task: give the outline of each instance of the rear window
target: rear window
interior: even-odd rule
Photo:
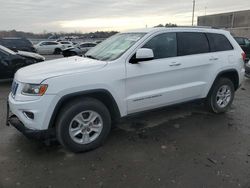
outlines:
[[[207,53],[210,51],[208,41],[206,36],[204,33],[192,32],[179,32],[181,33],[177,33],[178,45],[178,56],[192,55],[195,54]]]
[[[225,36],[221,34],[207,33],[208,41],[209,39],[210,48],[211,52],[225,51],[232,50],[233,50],[233,47],[229,41]]]

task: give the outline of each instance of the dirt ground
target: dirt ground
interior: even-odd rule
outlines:
[[[59,145],[46,146],[42,143],[29,140],[12,127],[5,127],[6,111],[6,99],[12,83],[0,83],[0,188],[21,187],[25,188],[84,187],[95,187],[120,188],[124,187],[135,188],[172,187],[195,188],[231,188],[241,187],[246,188],[250,187],[250,80],[246,79],[242,87],[238,91],[232,108],[228,113],[221,115],[215,115],[206,111],[201,103],[188,103],[148,113],[128,119],[118,124],[112,131],[104,146],[88,153],[74,154],[65,150]]]

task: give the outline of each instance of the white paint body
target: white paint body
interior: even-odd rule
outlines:
[[[64,96],[68,94],[89,90],[103,89],[109,92],[113,97],[118,107],[122,117],[129,115],[129,114],[143,111],[206,97],[217,75],[224,70],[233,69],[237,71],[239,76],[239,83],[242,82],[244,74],[244,63],[241,56],[242,50],[229,33],[223,30],[184,28],[160,29],[156,29],[139,30],[131,32],[146,32],[147,34],[138,41],[119,58],[111,62],[99,61],[82,57],[73,57],[60,59],[36,64],[19,70],[15,76],[15,80],[19,85],[16,96],[13,98],[11,94],[9,96],[9,103],[11,111],[20,119],[27,128],[35,130],[44,130],[48,129],[50,119],[57,103]],[[193,32],[220,33],[226,36],[234,47],[234,50],[212,53],[200,54],[153,60],[136,64],[129,63],[130,57],[148,41],[153,37],[161,33],[172,32],[184,32],[182,31]],[[23,83],[48,84],[48,89],[44,96],[26,96],[21,94]],[[32,111],[36,117],[33,121],[28,119],[22,114],[23,110]]]
[[[35,45],[34,46],[39,54],[48,55],[54,54],[56,48],[57,49],[63,50],[65,47],[64,45],[58,42],[44,41],[42,41]],[[46,43],[53,43],[53,45],[49,45]]]

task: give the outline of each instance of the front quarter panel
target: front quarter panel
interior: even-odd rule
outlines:
[[[105,90],[109,92],[113,97],[116,102],[118,107],[120,111],[121,116],[125,116],[127,112],[126,112],[125,91],[125,67],[124,63],[120,62],[114,62],[110,63],[103,68],[82,73],[79,73],[61,76],[51,78],[43,82],[44,84],[48,84],[48,89],[45,95],[56,95],[56,103],[63,97],[67,95],[86,91],[97,90]]]

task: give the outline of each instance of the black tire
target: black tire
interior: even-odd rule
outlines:
[[[206,99],[206,105],[208,109],[212,112],[217,114],[222,113],[224,113],[229,110],[234,99],[235,92],[235,88],[233,83],[230,79],[221,77],[223,78],[221,78],[217,79],[213,85]],[[217,94],[219,91],[223,86],[227,86],[231,93],[231,97],[229,102],[223,107],[218,105],[217,101],[220,98],[218,98]]]
[[[60,48],[56,48],[54,52],[55,55],[58,55],[62,53],[62,50]]]
[[[102,145],[106,139],[110,131],[111,127],[111,119],[110,114],[106,106],[101,102],[95,99],[91,98],[82,98],[73,101],[64,106],[59,115],[57,119],[56,126],[56,133],[58,141],[66,148],[76,153],[92,150]],[[85,144],[80,144],[74,141],[70,135],[70,133],[69,129],[72,121],[75,116],[80,113],[84,111],[87,111],[90,110],[98,113],[102,119],[103,125],[101,132],[100,132],[98,137],[93,141],[89,143]]]

